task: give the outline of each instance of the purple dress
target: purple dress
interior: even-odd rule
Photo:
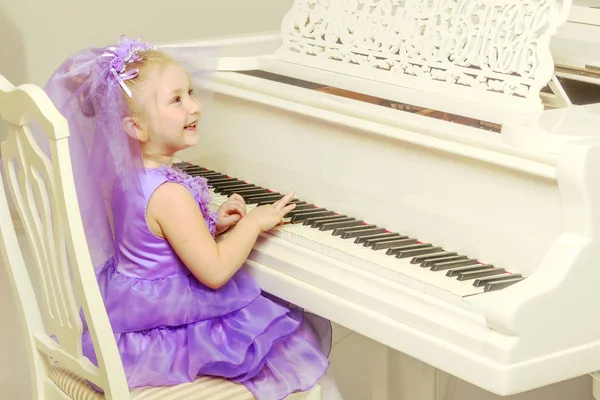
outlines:
[[[192,177],[172,167],[162,167],[157,169],[148,169],[142,181],[145,198],[143,204],[137,204],[136,219],[124,222],[115,214],[116,254],[97,274],[100,289],[112,326],[130,387],[171,385],[193,381],[197,375],[221,376],[245,385],[257,399],[279,400],[296,391],[307,391],[322,377],[329,365],[328,356],[331,345],[331,327],[329,322],[266,295],[247,272],[240,270],[221,288],[213,290],[200,283],[183,264],[167,241],[154,235],[147,225],[145,215],[148,200],[156,189],[165,182],[177,182],[187,187],[198,203],[210,231],[214,235],[216,214],[209,211],[210,194],[204,178]],[[84,354],[97,365],[90,334],[84,330],[83,343]]]

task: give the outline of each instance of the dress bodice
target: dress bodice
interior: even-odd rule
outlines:
[[[148,202],[156,190],[163,184],[167,182],[173,182],[181,184],[187,188],[196,200],[203,214],[210,232],[214,235],[214,227],[216,220],[216,215],[209,210],[210,194],[204,178],[198,177],[192,177],[170,167],[162,167],[151,169],[146,169],[140,180],[142,187],[143,198],[133,199],[140,204],[128,204],[127,207],[134,207],[133,218],[127,221],[121,219],[115,214],[116,254],[116,259],[117,270],[125,275],[152,280],[178,274],[190,275],[189,271],[177,255],[172,247],[166,239],[156,236],[149,228],[146,217]],[[130,199],[120,199],[116,201],[133,201]],[[113,207],[113,209],[125,209],[125,207]]]

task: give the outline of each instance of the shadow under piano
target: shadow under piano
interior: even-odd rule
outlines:
[[[250,208],[277,200],[288,190],[297,190],[296,209],[286,217],[286,223],[260,236],[245,266],[265,290],[332,320],[337,330],[331,365],[346,400],[489,400],[503,398],[517,400],[591,400],[600,388],[593,385],[595,371],[600,371],[600,319],[595,317],[600,296],[600,143],[600,2],[541,0],[498,1],[478,0],[296,0],[282,22],[281,32],[159,45],[194,68],[215,68],[209,79],[197,75],[195,83],[206,95],[198,145],[179,154],[188,172],[208,178],[215,207],[232,193],[242,193]]]

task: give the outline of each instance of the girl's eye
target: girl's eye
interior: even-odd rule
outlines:
[[[195,94],[195,93],[194,89],[190,89],[188,92],[189,96],[194,96]]]
[[[177,103],[181,102],[181,97],[179,96],[175,96],[177,97],[173,98],[172,103]]]

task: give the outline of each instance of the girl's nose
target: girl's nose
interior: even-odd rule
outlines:
[[[191,99],[191,101],[189,107],[189,113],[193,115],[200,114],[202,109],[202,107],[200,103],[197,99]]]

